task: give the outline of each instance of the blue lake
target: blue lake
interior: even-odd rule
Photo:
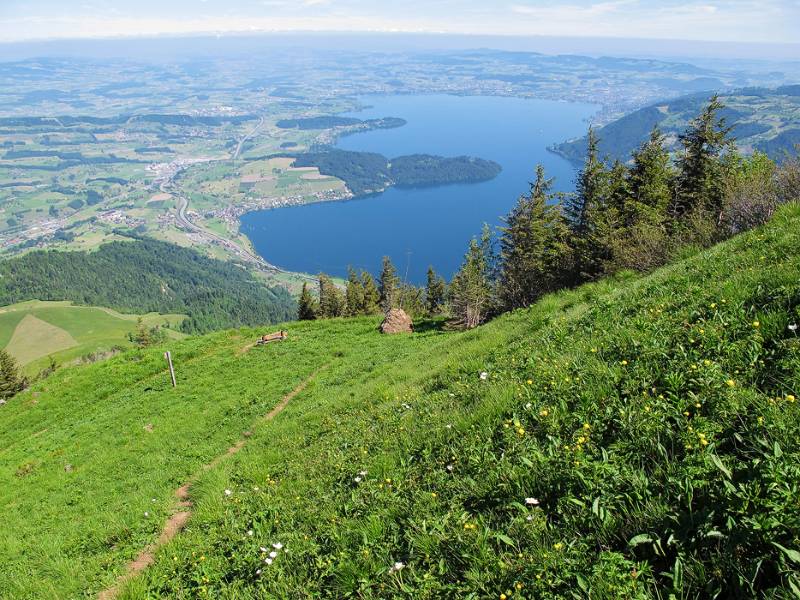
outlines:
[[[429,264],[448,279],[458,269],[470,238],[479,235],[484,222],[497,227],[522,193],[527,193],[537,163],[543,164],[549,177],[556,177],[556,190],[571,191],[576,171],[570,163],[546,150],[547,145],[586,133],[586,121],[598,109],[594,105],[495,97],[466,97],[441,95],[367,96],[360,101],[369,108],[351,115],[362,119],[388,116],[405,118],[409,124],[398,129],[370,131],[342,138],[337,145],[342,149],[378,152],[390,158],[419,152],[447,156],[472,155],[498,162],[504,169],[496,179],[482,183],[407,189],[392,188],[376,196],[343,202],[327,202],[250,213],[242,217],[242,229],[266,261],[292,271],[346,276],[348,266],[378,272],[382,256],[389,254],[403,277],[407,270],[409,282],[423,284]]]

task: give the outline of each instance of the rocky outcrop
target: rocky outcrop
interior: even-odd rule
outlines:
[[[380,326],[381,333],[388,334],[409,333],[413,333],[413,320],[401,309],[392,307],[386,315],[384,320]]]

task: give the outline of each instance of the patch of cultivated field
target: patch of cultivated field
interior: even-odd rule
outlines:
[[[0,343],[29,373],[35,373],[52,357],[59,362],[69,361],[89,353],[111,349],[116,346],[131,346],[127,335],[135,330],[140,315],[121,314],[108,308],[76,306],[68,302],[29,301],[0,308]],[[153,313],[142,316],[144,322],[150,327],[168,323],[176,329],[185,317],[181,315],[163,315]],[[174,338],[184,337],[178,331],[170,330],[169,335]]]

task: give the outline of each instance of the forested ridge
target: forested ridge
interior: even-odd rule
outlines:
[[[296,308],[290,293],[282,288],[269,288],[259,282],[249,273],[235,264],[209,258],[194,250],[147,238],[138,238],[129,242],[111,242],[90,253],[80,252],[39,251],[0,262],[0,303],[6,305],[27,300],[69,300],[80,304],[102,306],[125,312],[145,313],[151,312],[188,314],[180,329],[188,333],[203,332],[219,329],[279,322],[293,318]]]

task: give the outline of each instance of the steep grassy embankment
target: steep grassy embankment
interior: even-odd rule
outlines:
[[[380,338],[369,319],[291,325],[288,343],[241,352],[253,332],[230,332],[173,344],[179,376],[178,389],[169,389],[159,351],[130,353],[105,363],[59,373],[1,409],[0,449],[0,593],[13,597],[71,597],[111,586],[137,552],[156,539],[164,521],[176,508],[173,490],[190,480],[191,515],[185,530],[155,554],[155,563],[123,587],[122,598],[450,597],[599,598],[790,597],[798,588],[800,437],[800,332],[789,327],[800,321],[800,206],[786,207],[771,224],[639,280],[611,280],[557,295],[467,334],[420,333],[410,337]],[[259,419],[313,372],[310,382],[274,420]],[[201,469],[241,438],[241,451]]]

